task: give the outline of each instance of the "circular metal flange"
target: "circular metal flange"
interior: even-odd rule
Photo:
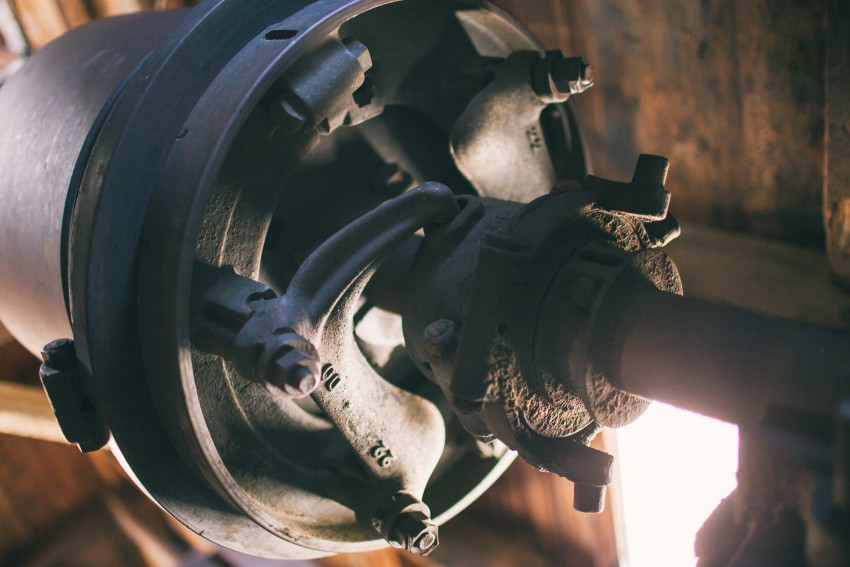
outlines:
[[[291,66],[329,40],[356,33],[378,63],[382,40],[385,56],[405,42],[428,41],[427,21],[446,26],[430,43],[465,49],[469,58],[480,62],[521,49],[540,50],[533,37],[489,5],[434,2],[324,1],[298,3],[267,0],[253,3],[250,10],[236,1],[206,2],[194,10],[173,30],[130,79],[105,122],[88,161],[72,222],[70,272],[73,326],[81,360],[93,377],[97,407],[109,418],[114,450],[141,487],[179,520],[207,538],[235,549],[266,556],[297,557],[370,549],[386,544],[355,522],[344,495],[332,492],[346,483],[331,482],[340,471],[322,470],[321,464],[264,459],[278,451],[266,447],[276,411],[289,418],[278,440],[292,432],[334,452],[334,433],[320,417],[269,400],[263,395],[240,397],[229,369],[192,348],[189,326],[193,266],[196,261],[233,264],[245,274],[256,277],[266,228],[285,185],[281,180],[293,173],[318,136],[314,128],[288,134],[262,120],[264,99]],[[441,464],[425,494],[439,524],[461,509],[499,475],[513,456],[491,461],[467,457]],[[386,60],[385,104],[405,103],[447,130],[455,117],[438,108],[461,110],[471,94],[445,101],[420,90],[432,77],[411,80],[415,58],[401,74]],[[390,22],[396,34],[369,32],[370,25]],[[253,455],[246,465],[223,457]],[[248,420],[223,408],[247,410]],[[262,488],[257,492],[245,492],[246,485]],[[226,440],[246,447],[224,446]]]

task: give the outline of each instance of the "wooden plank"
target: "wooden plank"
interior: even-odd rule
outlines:
[[[40,381],[38,375],[41,360],[28,351],[19,343],[14,340],[0,346],[0,380],[40,386]]]
[[[4,564],[2,553],[27,545],[41,537],[55,522],[88,501],[101,485],[101,480],[90,464],[88,458],[75,447],[4,435],[0,435],[0,524],[4,529],[0,531],[0,564]]]
[[[137,12],[145,8],[139,0],[89,0],[92,12],[95,17],[100,17],[116,15]]]
[[[36,542],[26,549],[10,553],[4,565],[11,567],[52,567],[58,565],[85,565],[91,567],[109,567],[116,565],[131,567],[155,567],[140,556],[132,541],[124,535],[107,508],[95,498],[75,510],[74,514],[53,523],[50,528],[38,534]]]
[[[786,318],[819,326],[850,331],[850,296],[832,283],[828,261],[823,251],[692,224],[683,224],[682,235],[664,249],[676,263],[682,277],[686,295],[705,300],[739,307],[766,315]]]
[[[527,537],[523,537],[518,531],[495,531],[466,515],[462,515],[448,522],[441,530],[441,544],[428,558],[439,564],[450,566],[458,565],[465,566],[512,567],[552,567],[556,565],[563,567],[572,563],[557,563],[537,549]]]
[[[833,272],[846,286],[850,286],[850,159],[850,62],[850,4],[844,0],[828,0],[828,31],[826,98],[826,112],[827,150],[825,163],[826,175],[824,186],[824,213],[828,256]]]
[[[10,51],[15,54],[23,56],[27,55],[30,51],[30,47],[25,36],[18,17],[14,9],[13,0],[0,0],[0,37],[0,42]]]
[[[145,562],[152,567],[178,567],[183,564],[183,559],[187,554],[184,548],[178,547],[176,539],[169,539],[168,534],[153,528],[147,519],[142,518],[139,512],[153,505],[149,502],[140,503],[136,501],[123,499],[117,493],[107,492],[103,497],[103,502],[115,522],[121,530],[134,545]],[[162,520],[157,513],[157,519]]]
[[[67,443],[56,420],[43,390],[35,386],[21,385],[0,381],[0,434],[14,435],[60,443]]]
[[[182,8],[188,5],[193,5],[194,2],[190,3],[183,0],[155,0],[153,7],[154,10],[161,10]]]
[[[91,20],[91,15],[85,0],[56,0],[70,28],[76,27],[86,23]]]
[[[69,27],[64,15],[55,0],[13,0],[13,5],[23,30],[31,47],[36,50],[67,31]]]

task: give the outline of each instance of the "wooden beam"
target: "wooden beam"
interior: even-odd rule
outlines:
[[[59,6],[55,0],[13,0],[12,4],[16,12],[22,28],[32,48],[38,49],[64,33],[69,29],[67,21]]]
[[[828,259],[824,251],[692,224],[683,224],[682,235],[664,249],[678,266],[682,278],[686,295],[708,301],[735,306],[765,315],[786,318],[813,325],[842,330],[850,330],[850,296],[832,283]]]
[[[84,0],[56,0],[70,28],[76,27],[86,23],[91,20],[91,15],[88,8]]]
[[[116,15],[137,12],[143,9],[144,7],[139,0],[90,0],[90,5],[94,16],[99,17]]]
[[[44,391],[38,387],[0,381],[0,433],[26,437],[61,443],[67,443],[55,418]]]

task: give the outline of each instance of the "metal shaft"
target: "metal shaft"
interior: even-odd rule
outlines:
[[[782,406],[827,415],[834,413],[836,404],[850,393],[850,335],[750,313],[736,308],[722,306],[658,291],[647,291],[632,295],[620,315],[607,355],[610,376],[629,392],[741,425],[751,424],[763,420],[771,406]]]

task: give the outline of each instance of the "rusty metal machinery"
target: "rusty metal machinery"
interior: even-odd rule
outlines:
[[[579,58],[544,52],[526,30],[498,9],[477,0],[363,0],[271,1],[209,0],[190,10],[105,19],[75,30],[40,51],[0,89],[0,168],[5,206],[0,211],[0,313],[6,326],[33,352],[43,349],[42,381],[67,438],[88,452],[108,443],[139,487],[185,525],[216,543],[257,555],[294,558],[373,549],[387,544],[425,555],[438,545],[438,528],[490,485],[517,454],[536,467],[574,480],[576,509],[600,511],[614,458],[587,445],[600,428],[630,424],[654,398],[741,425],[741,486],[706,525],[697,544],[705,564],[846,564],[848,548],[848,413],[840,403],[850,399],[850,336],[683,298],[678,270],[660,249],[680,231],[669,210],[666,158],[641,155],[630,183],[590,176],[578,124],[568,99],[593,85],[592,69]]]

